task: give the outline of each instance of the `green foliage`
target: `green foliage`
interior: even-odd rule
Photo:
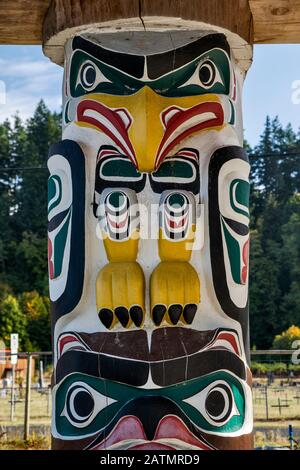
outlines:
[[[19,333],[19,342],[21,350],[25,350],[27,345],[28,338],[27,329],[27,318],[21,310],[17,299],[9,294],[3,298],[0,303],[0,337],[9,348],[10,343],[10,337],[11,333]]]
[[[20,333],[22,349],[29,349],[50,350],[50,328],[47,267],[47,239],[46,235],[47,217],[47,185],[48,173],[46,164],[49,146],[61,139],[61,116],[48,110],[42,100],[38,105],[32,118],[24,123],[17,115],[12,125],[7,121],[0,125],[0,291],[0,335],[7,341],[12,330]]]
[[[294,324],[300,324],[300,194],[300,133],[296,135],[289,124],[285,129],[281,125],[278,118],[272,120],[268,117],[258,146],[250,152],[250,162],[252,166],[251,180],[252,184],[251,195],[251,230],[250,271],[250,323],[251,345],[261,349],[271,348],[273,337]]]
[[[299,340],[300,342],[300,328],[294,325],[290,327],[285,331],[280,334],[275,336],[273,343],[273,348],[276,349],[284,349],[288,350],[293,348],[293,342]]]
[[[287,377],[290,372],[293,372],[294,376],[300,376],[300,365],[288,364],[283,362],[265,363],[257,362],[253,361],[255,362],[251,362],[251,370],[254,376],[258,377],[261,376],[265,376],[269,373],[273,373],[274,375]]]
[[[255,362],[251,362],[251,370],[253,374],[253,375],[257,376],[266,375],[268,370],[267,365],[267,364]]]
[[[50,323],[49,304],[49,299],[40,295],[35,291],[31,292],[25,292],[19,296],[19,300],[20,308],[25,315],[28,323],[27,332],[31,350],[48,351],[51,349],[50,332],[51,327]]]
[[[264,253],[262,246],[261,233],[257,230],[251,232],[251,251],[250,274],[249,280],[250,282],[250,302],[251,322],[250,326],[251,336],[254,340],[256,346],[260,349],[270,347],[266,342],[270,334],[271,342],[276,332],[276,317],[277,307],[280,297],[280,293],[277,281],[278,274],[276,270],[277,268],[272,262],[272,257],[270,252]]]

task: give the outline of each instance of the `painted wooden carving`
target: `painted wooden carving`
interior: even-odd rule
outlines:
[[[230,48],[223,34],[211,33],[172,50],[145,56],[115,51],[101,45],[96,36],[75,36],[66,46],[63,140],[51,149],[49,160],[49,264],[55,353],[54,404],[52,428],[54,449],[236,449],[251,448],[252,417],[251,376],[247,363],[248,310],[249,192],[249,164],[242,145],[241,94],[243,75],[231,57]]]

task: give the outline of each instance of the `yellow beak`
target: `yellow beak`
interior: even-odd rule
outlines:
[[[132,119],[128,129],[128,136],[134,151],[138,167],[141,172],[151,172],[156,168],[159,154],[164,147],[167,153],[168,147],[168,140],[171,141],[173,137],[166,138],[167,133],[172,134],[164,117],[169,113],[169,123],[174,117],[174,113],[188,112],[191,108],[196,109],[200,109],[200,104],[210,103],[214,103],[221,109],[220,100],[217,95],[210,95],[168,98],[157,94],[150,87],[146,86],[134,94],[129,96],[117,96],[101,94],[91,94],[84,97],[84,100],[91,100],[102,104],[112,110],[116,110],[125,109]],[[201,122],[199,117],[202,112],[202,120],[205,113],[208,120],[210,114],[210,126],[204,126],[192,127],[195,122],[195,113],[191,112],[189,117],[188,115],[177,120],[183,130],[181,135],[179,132],[179,124],[172,123],[174,130],[173,134],[177,139],[176,143],[182,142],[187,136],[208,128],[218,130],[224,128],[224,115],[221,120],[212,119],[212,113],[198,110],[198,121]],[[88,125],[78,122],[79,125]],[[190,131],[187,129],[190,124]]]

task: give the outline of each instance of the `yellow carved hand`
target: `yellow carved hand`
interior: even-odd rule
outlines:
[[[113,262],[108,264],[102,269],[98,275],[96,283],[96,289],[97,307],[100,320],[106,328],[110,329],[114,327],[119,321],[124,328],[129,328],[133,322],[136,326],[141,327],[144,321],[145,307],[145,283],[143,271],[137,262]]]
[[[176,325],[180,319],[184,323],[191,324],[195,316],[200,299],[200,283],[198,275],[192,266],[187,262],[175,262],[163,261],[154,270],[151,277],[150,287],[151,305],[152,319],[156,325],[160,325],[165,318],[169,324]]]

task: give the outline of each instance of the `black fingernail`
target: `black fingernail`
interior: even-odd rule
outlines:
[[[194,319],[195,315],[197,311],[197,305],[195,304],[187,304],[184,308],[183,315],[184,319],[187,324],[191,325]]]
[[[134,306],[130,308],[130,314],[131,318],[136,326],[139,327],[140,327],[143,321],[143,309],[139,306]]]
[[[161,323],[166,312],[166,307],[163,305],[158,305],[155,305],[152,311],[153,322],[154,322],[156,326],[159,326]]]
[[[124,328],[126,328],[129,322],[129,315],[128,310],[124,307],[117,307],[115,310],[115,314],[121,324]]]
[[[168,311],[170,319],[173,325],[176,325],[178,322],[182,313],[183,309],[181,305],[179,304],[175,304],[171,306],[170,306]]]
[[[107,329],[111,329],[110,328],[113,322],[113,312],[109,309],[104,308],[99,311],[98,315],[101,322]]]

